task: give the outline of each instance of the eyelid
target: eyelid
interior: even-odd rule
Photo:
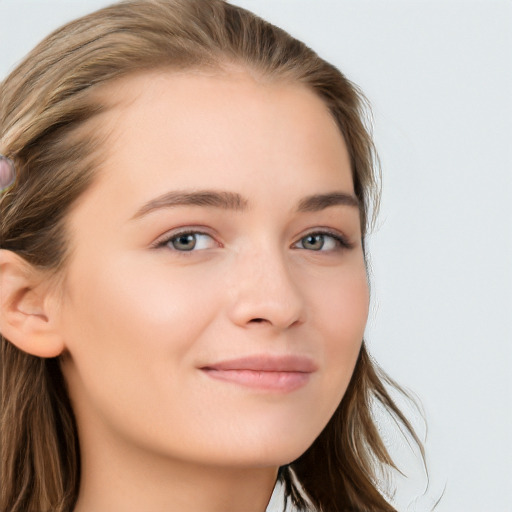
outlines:
[[[355,244],[350,241],[345,235],[338,231],[330,228],[314,228],[302,235],[293,245],[294,247],[305,238],[309,236],[316,235],[321,235],[330,237],[334,239],[338,245],[336,250],[340,250],[349,249],[353,248]],[[309,249],[312,252],[332,252],[328,250],[324,251],[320,250],[316,251]],[[305,248],[301,250],[308,250]]]
[[[197,226],[184,226],[181,228],[177,228],[174,230],[169,231],[157,238],[150,246],[152,248],[165,248],[169,242],[173,239],[178,237],[182,235],[190,234],[195,235],[202,235],[209,236],[213,240],[220,246],[221,245],[216,239],[205,227]],[[198,252],[196,251],[180,251],[176,250],[175,252],[183,253],[190,252]]]
[[[208,232],[208,229],[202,226],[183,226],[183,227],[172,230],[159,237],[151,244],[151,248],[163,248],[168,247],[168,243],[173,239],[186,234],[210,236],[221,248],[222,246],[211,233]],[[298,244],[305,238],[312,235],[321,235],[331,237],[337,242],[338,246],[337,250],[349,249],[353,248],[355,244],[349,241],[349,240],[345,235],[338,231],[331,228],[325,228],[317,227],[310,230],[303,234],[292,244],[292,248],[297,248],[296,245]],[[315,252],[332,252],[328,250],[324,251],[320,250],[316,251],[304,248],[300,250]],[[181,253],[194,252],[198,251],[180,251],[175,251]]]

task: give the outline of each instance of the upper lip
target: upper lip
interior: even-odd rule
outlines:
[[[290,372],[311,373],[317,370],[317,366],[311,358],[303,356],[293,355],[282,355],[278,356],[264,355],[254,355],[233,359],[225,360],[203,366],[201,369],[208,370],[217,370],[221,371],[236,370],[269,371],[267,372]]]

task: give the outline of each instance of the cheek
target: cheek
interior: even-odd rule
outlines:
[[[77,366],[90,373],[98,374],[104,369],[121,377],[143,374],[147,380],[157,375],[156,368],[164,359],[180,361],[186,357],[190,348],[214,315],[213,291],[206,289],[201,275],[182,274],[160,265],[137,263],[136,259],[128,258],[118,259],[113,262],[99,262],[93,267],[99,270],[89,274],[85,265],[76,265],[70,277],[68,308],[66,312],[69,350]],[[201,316],[196,315],[201,310]]]
[[[170,265],[155,265],[154,261],[127,257],[118,259],[111,263],[104,260],[95,267],[92,259],[89,266],[99,270],[88,276],[86,265],[75,265],[69,281],[69,300],[66,312],[69,357],[63,367],[75,412],[81,425],[92,432],[105,425],[132,440],[145,439],[150,443],[152,438],[147,430],[150,424],[158,432],[163,443],[169,442],[169,425],[174,423],[176,410],[189,411],[189,397],[182,389],[194,390],[190,369],[200,340],[215,314],[213,291],[205,287],[204,275],[173,271]],[[176,426],[177,434],[172,438],[186,439],[186,428],[181,430]],[[184,414],[190,421],[197,416],[191,412]],[[148,425],[146,418],[153,418]]]
[[[369,289],[364,264],[351,267],[325,281],[323,287],[317,288],[313,299],[315,303],[315,310],[318,314],[320,324],[327,333],[329,340],[344,339],[348,343],[357,343],[361,342],[367,320],[369,307]],[[335,344],[331,349],[335,350],[337,346],[342,351],[342,345]]]
[[[326,385],[334,398],[335,406],[340,402],[352,375],[361,345],[368,316],[369,302],[369,292],[366,273],[363,264],[360,269],[357,268],[350,272],[340,275],[338,279],[334,280],[322,291],[316,294],[317,311],[318,313],[315,323],[316,330],[323,335],[324,347]]]

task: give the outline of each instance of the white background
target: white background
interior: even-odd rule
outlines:
[[[431,476],[431,488],[415,502],[407,505],[422,488],[413,477],[405,497],[396,500],[401,511],[430,511],[435,497],[447,486],[436,512],[512,512],[512,265],[512,0],[468,0],[240,0],[236,1],[281,26],[313,47],[320,55],[336,64],[347,76],[361,86],[373,105],[376,141],[383,165],[383,202],[378,228],[370,240],[373,306],[366,337],[373,355],[396,380],[414,392],[422,400],[428,423],[427,449]],[[74,17],[109,3],[103,0],[0,0],[0,78],[51,29]]]

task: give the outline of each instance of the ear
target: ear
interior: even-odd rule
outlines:
[[[55,357],[61,354],[64,349],[63,339],[58,329],[59,319],[59,311],[55,287],[51,285],[50,279],[19,256],[11,251],[0,250],[0,332],[4,337],[21,350],[35,356],[46,358]]]

